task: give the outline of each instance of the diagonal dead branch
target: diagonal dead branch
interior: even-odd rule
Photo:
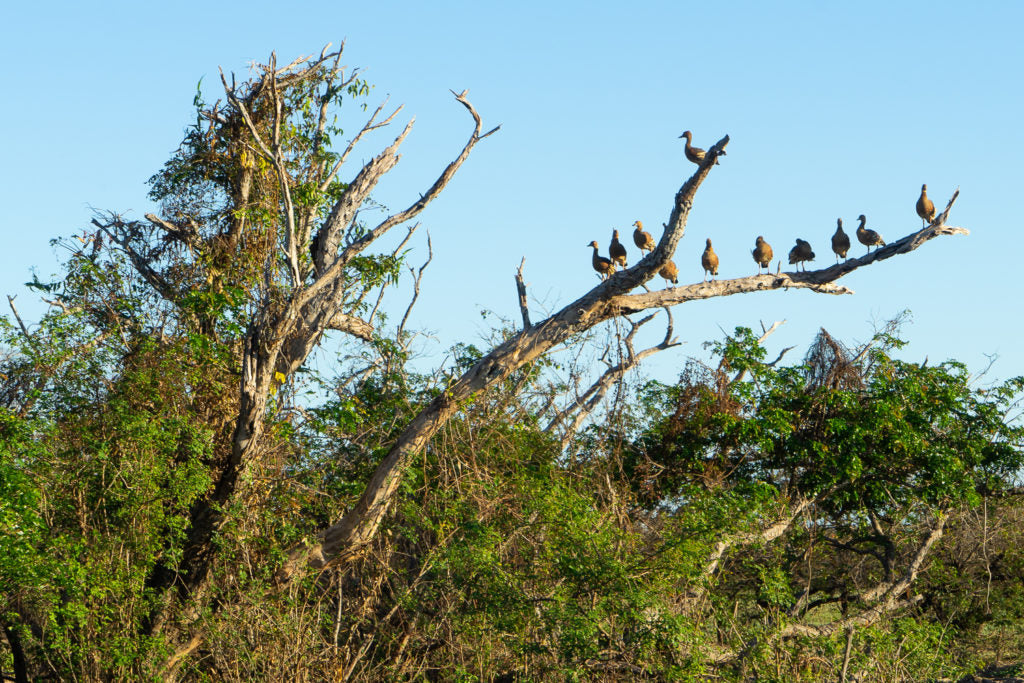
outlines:
[[[339,331],[352,335],[365,341],[372,341],[374,329],[371,324],[357,317],[343,313],[339,311],[332,316],[327,324],[327,328],[332,330]]]
[[[767,527],[760,532],[743,534],[723,539],[718,542],[709,556],[702,571],[704,577],[709,578],[716,572],[721,561],[726,552],[732,548],[773,541],[783,535],[803,512],[826,494],[820,494],[812,498],[801,499],[789,507],[779,521]]]

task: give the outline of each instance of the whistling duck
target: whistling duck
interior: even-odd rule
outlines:
[[[796,245],[789,251],[789,264],[796,264],[798,271],[801,263],[813,260],[815,256],[810,244],[806,241],[796,237]],[[807,270],[805,264],[803,270]]]
[[[761,275],[761,268],[769,268],[773,255],[772,247],[766,242],[762,236],[758,236],[756,240],[756,246],[752,253],[753,257],[759,268],[758,274]]]
[[[836,255],[837,259],[837,264],[840,257],[846,259],[848,251],[850,247],[850,241],[849,237],[844,231],[842,225],[842,219],[838,217],[836,231],[831,239],[832,249]]]
[[[635,229],[633,235],[634,242],[639,249],[640,247],[643,256],[644,252],[654,250],[656,245],[650,233],[643,230],[643,225],[641,221],[638,220],[634,222]]]
[[[692,146],[692,135],[690,131],[686,131],[679,137],[687,139],[686,140],[684,151],[686,158],[693,163],[700,165],[704,161],[706,154],[705,150]],[[716,157],[715,163],[717,166],[718,162]]]
[[[613,234],[609,249],[609,255],[612,261],[620,265],[624,268],[627,266],[626,250],[619,240],[619,234],[617,230],[613,230]]]
[[[712,242],[709,237],[706,241],[706,247],[701,258],[701,263],[705,272],[704,277],[706,282],[709,273],[713,277],[718,275],[719,258],[712,248]]]
[[[866,218],[863,214],[858,217],[860,224],[856,231],[858,241],[862,244],[868,247],[869,254],[871,246],[883,246],[886,244],[879,233],[874,230],[865,228]]]
[[[659,271],[659,275],[674,285],[678,283],[678,269],[676,265],[672,260],[668,260],[661,268]]]
[[[588,246],[593,248],[592,264],[594,269],[601,277],[602,281],[614,274],[616,269],[614,263],[608,258],[599,255],[598,250],[598,242],[592,241]]]
[[[934,220],[936,212],[934,204],[927,196],[927,184],[922,184],[921,193],[916,205],[916,213],[922,218],[923,226],[929,224]]]

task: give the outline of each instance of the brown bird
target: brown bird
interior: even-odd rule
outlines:
[[[789,251],[789,263],[797,265],[799,271],[799,265],[808,261],[814,260],[815,255],[811,248],[811,245],[806,241],[796,237],[796,245]],[[806,271],[806,267],[804,264],[804,271]]]
[[[756,248],[752,251],[753,257],[759,268],[758,274],[761,275],[761,268],[769,268],[773,255],[772,247],[766,242],[762,236],[758,236],[756,240]]]
[[[706,247],[701,258],[701,263],[705,273],[704,278],[706,282],[709,272],[712,278],[718,274],[719,258],[712,248],[712,242],[709,237],[706,241]]]
[[[846,259],[848,251],[850,247],[850,241],[849,237],[844,231],[842,225],[842,218],[837,218],[837,230],[831,239],[832,249],[837,257],[837,264],[840,257]]]
[[[617,230],[613,230],[613,234],[609,249],[609,255],[612,261],[621,265],[624,269],[627,265],[626,249],[619,240],[619,234]]]
[[[692,135],[690,131],[686,131],[679,137],[687,139],[686,140],[684,151],[686,158],[693,163],[700,165],[704,161],[706,154],[705,150],[692,146]],[[716,157],[715,164],[719,163]]]
[[[858,217],[860,224],[856,231],[857,237],[860,243],[868,247],[869,254],[871,246],[882,246],[886,245],[879,233],[874,230],[865,228],[866,219],[863,214]]]
[[[674,285],[678,284],[678,269],[676,265],[672,260],[668,260],[661,268],[659,271],[659,275],[664,278],[668,282],[670,282]]]
[[[598,250],[598,242],[592,241],[588,246],[593,248],[592,264],[594,269],[601,277],[602,281],[614,274],[616,270],[615,265],[610,259],[599,255]]]
[[[923,226],[929,224],[934,220],[936,212],[934,204],[927,196],[927,184],[922,184],[921,193],[916,205],[916,211],[923,221]]]
[[[650,233],[643,230],[643,225],[641,221],[638,220],[634,222],[635,229],[633,235],[634,242],[637,247],[641,249],[642,257],[645,251],[653,251],[656,245]]]

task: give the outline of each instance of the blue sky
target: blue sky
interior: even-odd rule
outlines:
[[[729,153],[702,188],[676,256],[682,282],[698,281],[704,238],[712,237],[726,279],[756,272],[750,252],[759,233],[784,255],[798,236],[811,241],[821,267],[833,262],[827,240],[840,216],[851,233],[860,212],[889,241],[921,226],[912,208],[923,182],[940,208],[957,186],[962,192],[949,221],[972,234],[936,239],[913,253],[862,269],[842,281],[857,294],[836,298],[800,291],[746,295],[677,306],[676,332],[687,345],[652,360],[651,373],[670,380],[686,354],[702,355],[700,343],[734,327],[786,319],[769,348],[807,344],[820,326],[849,342],[869,338],[874,325],[910,308],[908,358],[959,358],[978,371],[997,353],[996,378],[1024,373],[1016,208],[1021,177],[1024,49],[1019,38],[1024,5],[1016,3],[645,3],[638,8],[619,3],[304,3],[298,11],[270,2],[186,2],[17,4],[6,9],[0,44],[7,70],[0,172],[0,286],[30,319],[41,312],[23,286],[34,266],[43,279],[59,269],[48,239],[85,229],[94,206],[138,217],[148,209],[145,181],[175,149],[191,116],[191,101],[201,77],[209,100],[217,97],[217,66],[240,73],[275,49],[283,62],[346,39],[346,59],[373,84],[372,103],[387,95],[417,121],[399,164],[375,196],[390,207],[403,207],[425,189],[462,146],[472,122],[448,91],[467,88],[487,127],[502,124],[500,132],[482,142],[447,190],[421,217],[436,253],[412,324],[434,335],[422,350],[431,355],[458,341],[478,343],[487,326],[480,309],[517,319],[513,273],[524,255],[535,320],[573,300],[596,282],[586,244],[595,239],[606,247],[612,228],[625,232],[636,218],[657,227],[668,217],[674,193],[695,168],[683,158],[679,133],[688,128],[704,148],[729,133]],[[383,135],[361,150],[363,159],[377,152]],[[426,250],[422,235],[412,262]]]

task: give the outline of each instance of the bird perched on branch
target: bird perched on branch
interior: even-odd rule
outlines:
[[[626,249],[619,240],[619,234],[617,230],[613,230],[613,233],[609,249],[609,255],[614,263],[618,264],[625,268],[627,265]]]
[[[848,251],[850,247],[850,241],[849,237],[844,231],[842,225],[842,219],[838,217],[836,231],[831,239],[832,249],[836,255],[837,259],[837,264],[840,257],[846,259]]]
[[[761,275],[761,268],[769,268],[773,255],[772,247],[766,242],[762,236],[758,236],[756,240],[756,244],[755,248],[752,252],[753,257],[759,268],[758,274]]]
[[[692,135],[690,131],[686,131],[679,137],[687,139],[686,140],[684,151],[686,158],[693,163],[700,165],[704,161],[706,154],[705,150],[692,146]],[[716,157],[715,164],[719,163]]]
[[[710,272],[712,278],[718,274],[719,258],[712,248],[712,242],[709,237],[706,241],[706,247],[701,258],[701,263],[705,273],[705,282]]]
[[[645,251],[652,251],[655,249],[656,245],[650,233],[643,230],[643,225],[641,221],[638,220],[634,222],[635,229],[633,235],[634,242],[639,249],[641,249],[642,257]]]
[[[597,241],[592,241],[588,246],[593,248],[592,264],[594,269],[601,276],[602,282],[616,272],[615,264],[610,259],[599,255],[599,249]]]
[[[668,260],[661,268],[659,271],[659,275],[674,285],[678,284],[678,269],[676,265],[672,260]]]
[[[923,226],[930,224],[934,220],[936,212],[934,204],[927,196],[927,184],[922,184],[921,193],[916,205],[916,213],[922,218]]]
[[[796,245],[789,251],[789,264],[797,264],[799,271],[799,265],[806,262],[814,259],[815,255],[811,248],[811,245],[806,241],[796,237]],[[804,264],[804,271],[807,269]]]
[[[882,246],[886,245],[879,233],[874,230],[865,228],[866,218],[862,213],[858,218],[860,224],[856,231],[858,241],[862,244],[868,247],[869,254],[871,246]]]

